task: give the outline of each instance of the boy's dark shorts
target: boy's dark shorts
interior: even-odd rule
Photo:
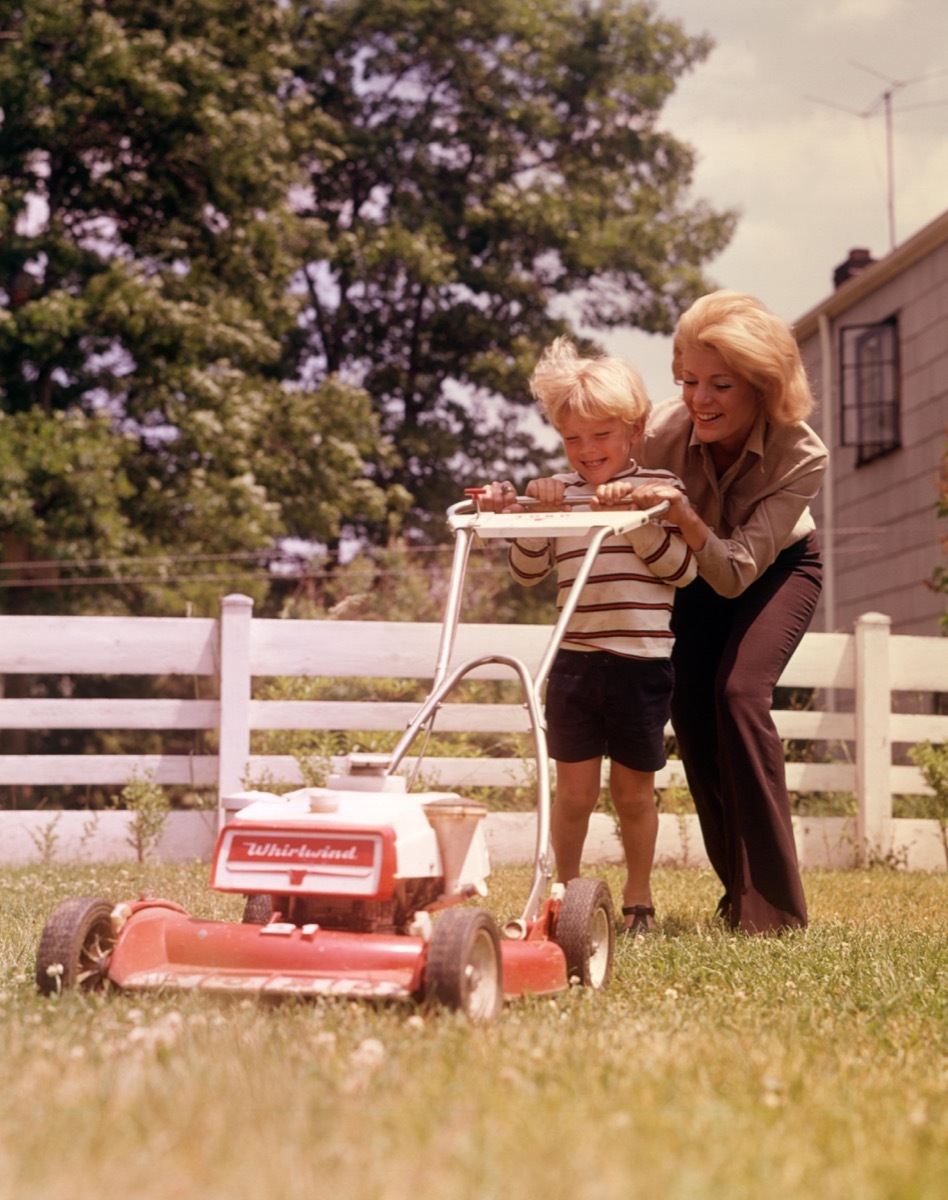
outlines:
[[[658,771],[665,763],[664,729],[669,717],[674,674],[670,659],[632,659],[601,651],[587,652],[559,650],[552,665],[546,692],[547,739],[549,754],[555,761],[578,762],[605,755],[630,769],[642,772]]]

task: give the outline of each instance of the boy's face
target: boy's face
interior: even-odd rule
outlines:
[[[589,483],[596,486],[607,482],[630,465],[632,445],[642,436],[644,420],[631,426],[617,417],[596,417],[586,418],[569,414],[558,429],[570,466]]]

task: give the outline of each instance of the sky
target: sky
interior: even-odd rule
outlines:
[[[790,324],[831,294],[833,269],[855,248],[866,248],[878,259],[891,250],[885,92],[891,95],[895,245],[906,240],[948,208],[948,2],[944,0],[722,0],[657,0],[658,16],[679,21],[687,34],[708,34],[716,44],[706,60],[681,79],[660,120],[661,127],[692,146],[699,156],[689,199],[742,212],[731,245],[704,269],[714,285],[752,293]],[[594,334],[610,352],[629,359],[638,367],[654,402],[673,394],[670,339],[632,331]]]

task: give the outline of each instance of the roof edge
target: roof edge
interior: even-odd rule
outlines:
[[[792,326],[798,342],[810,337],[817,332],[821,315],[833,318],[842,314],[880,286],[896,276],[948,240],[948,212],[947,210],[879,261],[862,269],[821,302],[803,314]]]

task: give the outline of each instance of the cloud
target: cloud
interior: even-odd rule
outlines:
[[[833,268],[855,247],[867,247],[877,258],[889,251],[888,164],[884,93],[891,90],[896,238],[901,242],[948,208],[948,72],[948,4],[910,0],[799,0],[793,5],[736,0],[667,0],[657,6],[661,17],[679,20],[688,34],[708,33],[717,44],[707,59],[681,80],[662,115],[661,126],[696,149],[697,165],[691,195],[720,208],[736,208],[743,214],[731,245],[706,270],[718,285],[752,292],[790,322],[830,294]],[[629,331],[602,339],[611,352],[624,354],[638,366],[654,399],[671,392],[669,340]]]

